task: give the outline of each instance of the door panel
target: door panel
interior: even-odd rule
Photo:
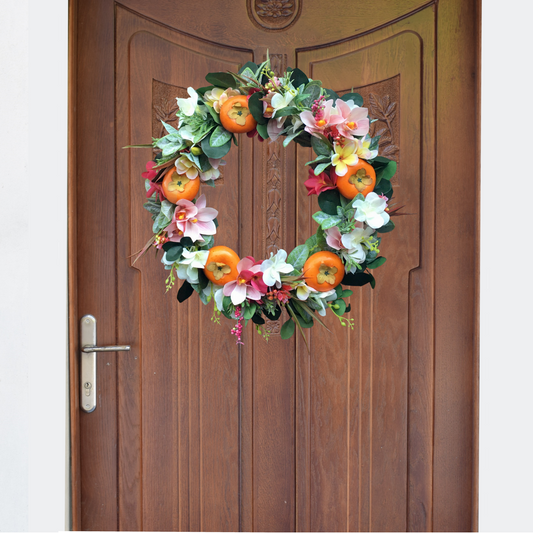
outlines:
[[[120,530],[288,531],[359,530],[389,531],[475,528],[475,319],[462,326],[457,339],[453,329],[475,313],[476,295],[469,290],[459,297],[461,310],[441,307],[444,280],[451,282],[436,259],[443,242],[450,244],[443,227],[453,194],[439,183],[452,179],[436,161],[453,146],[455,131],[441,133],[439,116],[449,120],[457,111],[440,106],[436,42],[444,43],[441,59],[462,72],[476,67],[475,38],[465,21],[475,24],[476,3],[446,2],[446,20],[434,2],[408,1],[354,5],[334,0],[327,7],[315,0],[218,2],[201,0],[192,5],[173,1],[95,0],[77,4],[77,91],[76,240],[78,277],[76,317],[90,312],[99,319],[99,342],[131,344],[130,353],[98,355],[98,408],[91,414],[72,412],[80,437],[73,445],[82,469],[74,478],[74,527],[83,529]],[[243,347],[236,347],[227,318],[218,325],[211,321],[212,309],[194,297],[178,305],[174,289],[165,295],[166,271],[151,252],[134,264],[132,257],[151,236],[149,215],[141,208],[144,198],[141,174],[150,150],[123,150],[122,146],[145,143],[153,136],[162,136],[160,120],[175,124],[176,96],[185,96],[187,86],[203,87],[206,72],[236,70],[247,61],[261,62],[268,52],[275,72],[295,65],[341,94],[354,88],[363,95],[373,122],[372,135],[381,135],[380,152],[399,162],[394,182],[395,202],[409,215],[398,217],[396,231],[383,237],[382,252],[389,260],[376,274],[377,286],[357,289],[351,299],[353,330],[329,318],[331,332],[307,330],[310,353],[300,338],[282,341],[279,321],[267,322],[268,344],[248,326]],[[215,188],[203,186],[209,204],[220,210],[217,243],[232,247],[242,256],[265,257],[280,248],[291,249],[316,231],[312,215],[319,207],[303,188],[311,149],[253,140],[241,135]],[[446,262],[459,260],[475,269],[476,254],[465,257],[463,247],[476,238],[453,230],[455,247],[447,248]],[[472,185],[460,181],[465,200],[454,203],[454,211],[472,216]],[[460,18],[466,52],[454,54],[455,39],[445,25]],[[456,403],[443,387],[449,378],[451,389],[466,391]],[[463,80],[475,114],[475,83]],[[443,328],[449,332],[453,355],[439,339]],[[478,160],[462,160],[475,176]],[[473,143],[475,121],[465,126]],[[457,153],[468,152],[468,139]],[[454,91],[449,80],[444,95]],[[454,369],[444,363],[451,356]]]

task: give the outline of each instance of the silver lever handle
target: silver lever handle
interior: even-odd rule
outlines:
[[[81,366],[80,371],[80,405],[83,410],[89,413],[95,410],[96,406],[96,354],[99,352],[130,351],[131,347],[127,345],[109,346],[97,346],[96,329],[96,318],[91,315],[86,315],[81,318],[80,325]]]
[[[118,346],[102,346],[104,347],[96,346],[83,346],[81,350],[85,353],[98,352],[107,352],[126,351],[130,351],[131,347],[127,345],[120,345]]]

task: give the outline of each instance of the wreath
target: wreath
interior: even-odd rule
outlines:
[[[399,211],[389,207],[393,192],[390,181],[396,170],[396,162],[378,155],[379,136],[369,137],[370,120],[361,96],[353,91],[340,97],[334,91],[324,88],[319,80],[311,80],[299,68],[289,69],[280,77],[273,73],[268,57],[260,66],[248,61],[237,73],[219,72],[206,74],[208,86],[197,89],[188,88],[189,98],[177,98],[179,128],[163,123],[168,135],[153,139],[153,144],[127,147],[150,147],[156,155],[147,165],[144,173],[147,202],[143,206],[152,214],[154,235],[138,254],[136,260],[152,246],[163,251],[162,263],[169,272],[165,288],[170,291],[177,279],[184,280],[176,296],[181,303],[196,291],[204,304],[214,301],[213,321],[220,323],[220,314],[237,321],[232,330],[238,344],[242,344],[242,327],[251,319],[258,332],[268,340],[268,334],[262,326],[266,319],[278,320],[285,309],[287,316],[280,333],[283,339],[291,338],[297,327],[301,332],[317,323],[327,328],[321,318],[330,310],[343,326],[354,328],[354,319],[345,317],[351,308],[345,301],[353,292],[342,286],[376,285],[371,270],[383,265],[386,259],[379,255],[382,234],[395,229],[391,217]],[[313,149],[317,158],[308,162],[309,176],[304,184],[309,195],[317,194],[320,211],[312,215],[318,226],[316,233],[289,253],[281,249],[263,261],[248,256],[241,259],[233,249],[213,243],[218,226],[216,209],[206,206],[206,194],[198,195],[201,184],[213,186],[232,144],[236,145],[239,132],[263,141],[284,136],[283,147],[293,142]]]

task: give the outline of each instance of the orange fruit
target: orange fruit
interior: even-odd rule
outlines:
[[[207,278],[215,284],[218,285],[223,285],[231,281],[236,280],[238,276],[237,265],[240,259],[236,252],[225,246],[215,246],[209,250],[208,258],[204,268],[204,272]]]
[[[356,165],[348,166],[347,173],[343,176],[337,176],[337,186],[341,194],[348,199],[352,199],[359,194],[363,194],[366,198],[367,194],[373,191],[376,183],[376,176],[374,168],[371,165],[360,159]]]
[[[185,174],[178,174],[175,167],[171,167],[165,175],[162,184],[163,193],[168,201],[175,204],[181,199],[192,200],[198,193],[200,186],[200,181],[199,176],[192,180],[189,180]]]
[[[249,110],[247,97],[244,95],[229,97],[221,107],[220,114],[220,119],[223,127],[228,131],[234,133],[246,133],[251,131],[256,127],[257,123]]]
[[[324,292],[331,290],[341,283],[344,276],[344,266],[342,260],[334,253],[327,251],[322,251],[313,254],[308,258],[304,265],[303,270],[306,284],[311,287],[319,291]]]

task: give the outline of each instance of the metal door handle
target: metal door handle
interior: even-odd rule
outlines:
[[[89,413],[95,410],[96,406],[96,352],[130,351],[131,347],[127,345],[109,346],[97,346],[96,333],[96,318],[91,315],[86,315],[81,318],[80,323],[81,366],[80,373],[81,384],[80,389],[80,405],[83,410]]]

